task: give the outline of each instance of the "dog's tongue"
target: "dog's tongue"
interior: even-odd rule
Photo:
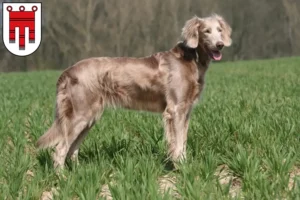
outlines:
[[[221,60],[222,56],[221,52],[219,51],[212,51],[212,56],[214,60],[219,60],[217,61]]]

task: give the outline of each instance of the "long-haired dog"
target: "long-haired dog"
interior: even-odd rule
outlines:
[[[101,118],[104,108],[110,106],[136,110],[142,110],[162,113],[164,121],[165,135],[168,146],[168,155],[173,162],[180,161],[186,157],[186,144],[190,115],[193,107],[199,98],[204,86],[204,77],[211,60],[221,60],[223,46],[231,46],[231,28],[222,16],[214,14],[205,18],[194,17],[186,22],[182,30],[183,41],[178,42],[175,46],[168,51],[156,53],[150,56],[138,58],[128,57],[98,57],[82,60],[67,69],[62,73],[57,82],[56,112],[54,122],[50,128],[37,142],[38,148],[43,148],[57,146],[53,158],[55,167],[63,167],[66,157],[77,158],[79,146],[97,119]]]

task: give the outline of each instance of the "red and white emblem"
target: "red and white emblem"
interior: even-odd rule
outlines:
[[[2,9],[3,15],[3,41],[6,48],[12,53],[19,56],[26,56],[31,54],[37,50],[41,42],[41,13],[42,6],[41,8],[41,3],[3,3]]]

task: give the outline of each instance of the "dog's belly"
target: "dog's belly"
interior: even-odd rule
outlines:
[[[164,94],[156,91],[147,90],[143,91],[139,90],[139,91],[129,95],[129,102],[128,102],[122,107],[129,109],[137,110],[141,110],[153,112],[162,112],[164,111],[166,107],[166,103],[165,96]]]

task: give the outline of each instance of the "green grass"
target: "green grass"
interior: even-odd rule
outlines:
[[[216,63],[211,65],[206,78],[207,84],[199,104],[193,112],[189,130],[187,150],[188,154],[186,163],[180,165],[178,171],[170,171],[164,162],[166,150],[161,116],[157,114],[124,110],[106,110],[102,118],[91,131],[81,148],[79,155],[80,166],[76,166],[69,161],[63,177],[56,175],[52,165],[51,150],[37,151],[34,146],[37,138],[43,134],[52,123],[54,113],[55,85],[60,72],[54,71],[0,74],[0,199],[39,199],[44,191],[50,191],[53,187],[59,192],[55,199],[71,199],[76,198],[89,200],[98,198],[103,185],[108,186],[112,196],[116,199],[175,199],[174,195],[183,199],[230,199],[235,192],[235,198],[256,199],[300,199],[300,66],[300,58],[287,58],[274,60]],[[158,180],[165,176],[171,177],[176,187],[176,192],[169,191],[162,194],[158,191],[160,187]],[[221,166],[226,168],[225,174],[230,180],[220,183],[216,172]],[[298,175],[291,179],[290,174],[298,171]]]

